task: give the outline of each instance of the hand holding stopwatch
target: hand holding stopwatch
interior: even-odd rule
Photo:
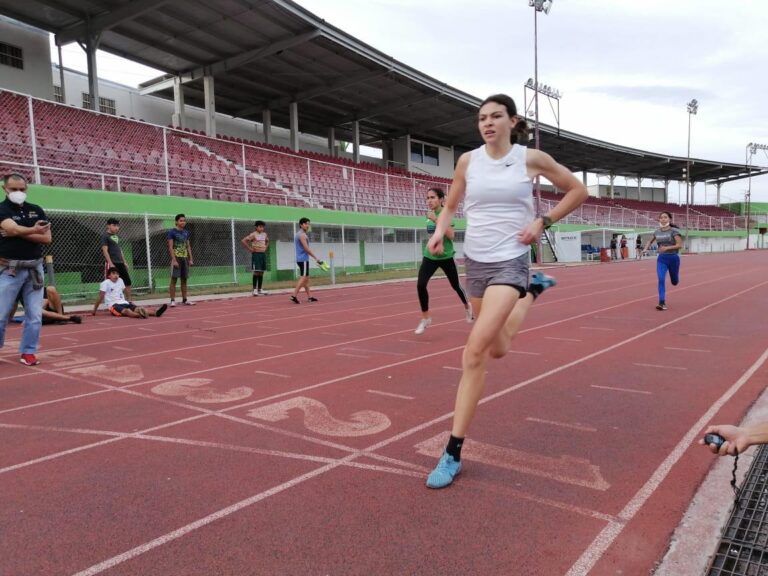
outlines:
[[[704,443],[708,446],[714,445],[718,449],[726,442],[725,438],[718,434],[713,433],[709,433],[704,436]]]

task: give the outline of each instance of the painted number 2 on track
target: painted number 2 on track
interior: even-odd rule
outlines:
[[[308,429],[319,434],[336,437],[352,437],[376,434],[390,427],[391,422],[385,414],[369,410],[359,411],[351,414],[348,421],[336,419],[329,412],[327,407],[320,401],[305,397],[296,397],[284,401],[253,409],[248,412],[249,416],[256,419],[273,422],[287,419],[291,410],[300,410],[304,416],[304,426]]]

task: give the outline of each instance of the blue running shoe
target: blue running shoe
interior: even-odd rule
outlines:
[[[461,470],[462,466],[461,462],[457,462],[450,454],[444,452],[439,461],[435,469],[429,475],[426,482],[426,486],[430,488],[437,489],[447,487],[452,483],[454,478]]]
[[[537,272],[532,275],[529,285],[528,291],[532,293],[534,299],[538,298],[545,290],[556,285],[557,283],[556,278],[546,275],[542,272]]]

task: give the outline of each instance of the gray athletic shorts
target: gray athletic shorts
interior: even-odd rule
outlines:
[[[506,261],[488,263],[475,261],[468,257],[465,258],[466,285],[468,294],[472,298],[482,298],[487,287],[493,285],[506,285],[517,289],[521,298],[526,295],[529,282],[529,254],[526,252],[520,256]]]
[[[184,257],[177,257],[178,267],[171,266],[171,277],[176,278],[187,279],[189,276],[189,265],[188,258]]]

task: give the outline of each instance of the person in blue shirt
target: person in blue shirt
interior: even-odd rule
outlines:
[[[186,228],[186,218],[184,214],[178,214],[175,218],[175,222],[176,226],[168,231],[166,236],[168,249],[171,259],[171,275],[169,288],[170,306],[172,307],[176,306],[175,298],[176,292],[176,279],[181,278],[182,305],[194,305],[194,303],[188,300],[187,283],[189,275],[189,270],[193,263],[192,250],[190,240],[190,232]]]
[[[291,297],[291,301],[296,304],[300,303],[298,295],[303,287],[308,298],[308,302],[316,302],[319,300],[312,296],[310,290],[309,259],[310,257],[320,264],[320,261],[310,248],[309,243],[308,233],[310,226],[310,219],[304,217],[299,220],[299,230],[294,236],[294,241],[296,261],[299,272],[299,277],[293,293]]]

